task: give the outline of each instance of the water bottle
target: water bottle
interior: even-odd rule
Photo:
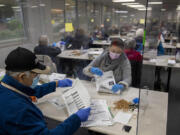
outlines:
[[[65,48],[66,43],[64,41],[60,41],[60,46],[62,52],[63,50],[64,52]]]
[[[84,50],[83,46],[81,46],[80,51],[81,54],[83,54],[83,50]]]
[[[179,63],[180,63],[180,50],[178,50],[176,54],[176,62]]]

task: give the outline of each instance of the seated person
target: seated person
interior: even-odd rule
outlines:
[[[49,42],[48,39],[47,35],[41,35],[39,39],[39,45],[34,48],[34,53],[38,55],[46,55],[50,56],[53,61],[56,61],[54,59],[57,55],[61,53],[61,49],[57,47],[53,47],[48,45]]]
[[[144,30],[141,28],[139,28],[136,32],[136,38],[135,36],[136,44],[136,48],[135,48],[138,52],[142,53],[143,49],[143,42]]]
[[[135,61],[140,61],[138,62],[142,61],[142,56],[139,52],[135,50],[136,44],[136,40],[132,38],[130,39],[125,41],[125,49],[126,47],[125,52],[129,60],[132,61],[132,60]]]
[[[115,78],[116,84],[112,87],[112,91],[115,92],[122,90],[128,87],[131,83],[131,67],[128,59],[126,56],[126,55],[123,50],[124,46],[124,42],[120,39],[112,41],[111,45],[108,50],[106,50],[98,57],[87,66],[83,71],[87,76],[92,77],[94,76],[94,74],[101,76],[103,75],[103,72],[109,71],[113,71],[114,76]]]
[[[73,114],[63,122],[53,129],[48,129],[46,122],[42,113],[36,105],[32,103],[32,96],[40,98],[48,94],[56,91],[56,87],[65,87],[72,86],[72,81],[68,79],[63,80],[55,81],[41,85],[36,86],[39,79],[39,75],[43,73],[48,73],[49,68],[39,63],[34,53],[24,48],[19,47],[12,51],[7,57],[5,61],[6,67],[6,74],[2,80],[0,84],[0,116],[1,121],[0,122],[0,134],[7,135],[71,135],[75,133],[78,129],[83,121],[87,120],[90,113],[90,108],[80,109],[77,113]]]
[[[140,80],[142,60],[143,59],[141,54],[137,51],[135,50],[136,44],[136,40],[132,38],[130,39],[125,41],[125,48],[126,46],[125,52],[131,64],[131,70],[132,78],[132,82],[131,84],[133,87],[137,87],[137,89],[140,85]]]

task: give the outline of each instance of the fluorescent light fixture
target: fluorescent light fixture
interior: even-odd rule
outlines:
[[[67,3],[64,5],[68,6],[71,4]]]
[[[136,5],[127,5],[128,7],[137,8],[145,8],[145,6],[140,4]]]
[[[114,0],[111,2],[134,2],[136,0]]]
[[[132,14],[133,15],[129,15],[132,17],[136,16]]]
[[[138,3],[123,3],[120,5],[136,5],[140,3]]]
[[[0,7],[4,7],[5,5],[4,4],[0,4]]]
[[[148,2],[148,4],[153,5],[163,4],[161,3],[163,2]]]
[[[16,9],[20,9],[20,6],[14,6],[11,8]]]
[[[142,11],[146,11],[146,8],[137,8],[137,10]],[[148,7],[147,9],[148,11],[152,10],[152,7]]]
[[[37,8],[37,6],[31,6],[31,8]]]
[[[121,13],[125,14],[129,12],[127,11],[117,11],[119,10],[113,12],[117,13]]]
[[[127,18],[127,16],[126,16],[122,16],[120,17]]]
[[[166,11],[166,9],[161,9],[161,11]]]
[[[42,7],[45,7],[46,5],[42,3],[43,4],[38,4]]]

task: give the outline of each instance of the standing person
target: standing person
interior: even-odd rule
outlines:
[[[111,45],[108,50],[105,51],[98,57],[87,66],[83,71],[87,76],[92,77],[95,75],[103,76],[103,72],[109,71],[113,71],[113,73],[115,78],[116,84],[112,87],[112,91],[115,92],[122,90],[128,87],[131,83],[131,67],[129,61],[124,52],[124,42],[120,39],[112,41]]]
[[[39,74],[44,73],[49,73],[49,68],[39,63],[34,53],[24,48],[19,47],[11,52],[7,57],[5,61],[6,67],[6,75],[2,80],[0,86],[0,120],[1,118],[0,125],[0,134],[7,135],[72,135],[80,126],[82,121],[86,121],[90,112],[90,108],[80,110],[76,113],[72,115],[63,122],[53,129],[49,130],[46,125],[43,114],[32,102],[30,96],[35,96],[38,98],[43,97],[43,96],[55,91],[57,87],[67,87],[72,85],[72,81],[68,79],[56,81],[57,82],[52,82],[38,86],[35,85],[38,82]],[[37,87],[32,87],[34,85]]]

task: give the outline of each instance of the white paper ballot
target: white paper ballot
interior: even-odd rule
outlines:
[[[129,120],[131,119],[132,115],[133,114],[129,113],[119,111],[114,118],[114,122],[118,122],[124,124],[128,124]]]
[[[106,100],[96,99],[92,99],[91,102],[91,110],[90,115],[88,119],[88,121],[82,123],[81,126],[82,127],[86,127],[99,126],[103,126],[112,125],[113,123],[113,121],[107,105]]]
[[[71,87],[64,88],[62,91],[62,97],[64,101],[67,108],[67,110],[69,114],[70,115],[78,111],[79,109],[89,107],[91,103],[91,98],[86,88],[81,82],[78,78],[77,80],[73,82],[73,86]]]
[[[40,74],[40,80],[41,80],[45,82],[49,82],[53,81],[62,80],[66,78],[66,74],[53,73],[49,75],[42,74],[41,76]]]
[[[97,91],[99,92],[110,93],[115,94],[119,94],[120,92],[119,90],[117,93],[113,93],[111,89],[112,89],[112,88],[115,83],[114,74],[113,76],[113,71],[107,71],[109,72],[104,72],[102,76],[95,76],[96,86]]]

